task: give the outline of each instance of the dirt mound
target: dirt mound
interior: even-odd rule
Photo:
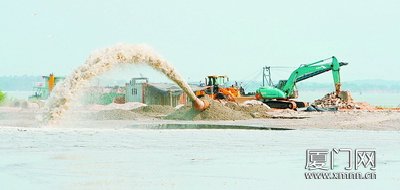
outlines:
[[[264,104],[250,104],[238,105],[237,103],[231,102],[229,102],[225,104],[225,106],[233,110],[240,111],[249,114],[254,118],[269,118],[272,116],[267,113],[271,108],[268,106]]]
[[[82,109],[87,110],[94,111],[111,110],[117,109],[124,110],[129,110],[136,109],[143,106],[145,106],[147,105],[142,103],[136,102],[128,102],[124,104],[119,104],[113,103],[106,105],[101,105],[97,104],[87,105],[84,107],[82,107]]]
[[[116,97],[113,102],[117,104],[125,104],[126,103],[125,98],[126,97]]]
[[[90,119],[103,120],[134,120],[138,118],[143,118],[143,116],[137,113],[135,113],[131,111],[119,109],[116,109],[112,110],[104,110],[94,113],[89,116]]]
[[[267,118],[271,116],[266,113],[270,108],[260,105],[255,105],[241,106],[235,103],[230,102],[223,104],[220,102],[212,100],[208,98],[203,98],[207,100],[206,101],[210,102],[210,107],[204,111],[201,112],[193,109],[192,106],[188,105],[182,107],[169,115],[165,117],[165,119],[182,120],[242,120],[254,118]]]
[[[233,110],[218,103],[212,102],[214,103],[211,103],[210,107],[204,111],[198,111],[193,109],[192,106],[187,105],[187,106],[182,107],[173,113],[165,117],[165,119],[180,120],[241,120],[253,118],[251,116],[242,112]]]
[[[157,105],[150,105],[146,106],[140,107],[131,111],[138,113],[149,116],[153,116],[166,115],[170,114],[176,110],[176,109],[171,106]]]
[[[313,104],[317,106],[317,107],[326,108],[350,109],[364,109],[362,110],[369,109],[374,109],[374,107],[364,102],[355,102],[352,97],[350,92],[348,91],[341,91],[338,97],[336,97],[336,93],[335,92],[331,92],[327,94],[321,99],[315,100]]]

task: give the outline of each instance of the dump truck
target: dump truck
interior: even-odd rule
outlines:
[[[321,60],[313,63],[301,65],[295,70],[291,74],[287,80],[281,80],[275,85],[269,85],[261,87],[256,90],[256,99],[263,102],[272,108],[288,109],[294,109],[308,106],[308,102],[295,101],[294,99],[298,98],[298,92],[296,87],[296,83],[302,81],[329,71],[332,71],[335,90],[337,97],[341,90],[340,72],[340,67],[344,66],[349,64],[344,62],[339,62],[335,56],[333,56],[326,59]]]

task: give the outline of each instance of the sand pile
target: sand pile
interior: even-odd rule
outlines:
[[[169,115],[165,117],[165,119],[182,120],[242,120],[254,118],[267,118],[271,116],[266,113],[269,109],[269,108],[265,106],[261,105],[255,105],[241,106],[235,103],[229,102],[224,104],[218,101],[215,101],[208,98],[203,98],[210,102],[210,107],[202,112],[195,110],[189,105],[182,107],[177,110]]]
[[[157,105],[150,105],[146,106],[143,106],[136,109],[132,110],[133,112],[143,114],[141,115],[152,116],[164,116],[170,114],[176,110],[176,109],[171,106]]]
[[[144,116],[140,114],[132,112],[132,111],[117,109],[113,109],[115,110],[104,110],[94,113],[90,114],[89,118],[91,119],[100,120],[134,120],[139,118],[143,118]]]
[[[267,108],[270,109],[270,107],[262,102],[257,100],[247,100],[240,104],[242,106],[258,105],[262,105]]]
[[[126,102],[128,103],[121,104],[113,103],[106,105],[92,104],[94,105],[88,105],[81,109],[83,109],[93,111],[111,110],[117,109],[124,110],[131,110],[136,109],[147,105],[142,103],[136,102]]]
[[[336,94],[335,92],[331,92],[327,94],[321,99],[315,100],[313,104],[314,105],[318,107],[324,108],[328,108],[349,109],[374,109],[372,105],[371,107],[368,103],[362,102],[355,102],[352,97],[350,92],[348,91],[341,91],[338,98],[337,96],[336,98]]]
[[[206,110],[202,112],[193,109],[192,106],[186,106],[182,107],[173,113],[165,117],[165,119],[180,120],[241,120],[253,118],[251,116],[242,112],[233,110],[218,103],[211,103],[210,107]]]
[[[260,103],[262,104],[256,103],[248,103],[240,105],[236,104],[238,103],[231,102],[229,102],[224,105],[227,107],[228,107],[233,110],[239,111],[250,114],[253,118],[269,118],[272,116],[267,113],[267,112],[271,110],[271,108],[261,102]],[[257,102],[259,102],[258,100]]]

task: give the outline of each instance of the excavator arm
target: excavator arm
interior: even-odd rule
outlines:
[[[296,83],[307,79],[315,76],[329,71],[332,70],[334,82],[336,92],[337,96],[339,94],[341,85],[340,80],[340,67],[349,64],[342,62],[338,62],[337,58],[333,56],[332,57],[315,62],[310,64],[302,65],[292,73],[286,82],[287,83],[283,86],[282,91],[286,93],[289,97],[294,91],[295,85]],[[332,60],[328,63],[325,63],[329,60]]]
[[[291,73],[290,77],[286,80],[282,80],[275,86],[264,86],[257,89],[255,98],[262,101],[266,104],[272,108],[280,108],[284,109],[288,108],[290,109],[294,109],[307,106],[307,102],[299,102],[291,99],[297,98],[296,83],[318,75],[332,70],[334,83],[336,92],[336,96],[338,96],[340,91],[341,86],[340,75],[339,71],[341,66],[347,65],[347,63],[339,62],[333,55],[332,57],[315,62],[310,64],[302,65]]]

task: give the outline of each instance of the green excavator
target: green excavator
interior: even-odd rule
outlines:
[[[265,73],[263,79],[263,86],[256,90],[256,99],[263,102],[272,108],[276,108],[285,109],[287,108],[292,109],[300,108],[308,106],[309,103],[292,100],[298,98],[298,92],[296,88],[296,83],[307,79],[315,76],[332,70],[333,78],[336,92],[336,96],[338,96],[341,90],[340,74],[339,71],[341,66],[349,65],[347,64],[349,63],[339,62],[336,57],[332,56],[332,57],[315,62],[314,63],[301,65],[301,66],[291,73],[290,77],[286,80],[280,80],[277,85],[272,85],[272,81],[269,85],[264,85]]]

